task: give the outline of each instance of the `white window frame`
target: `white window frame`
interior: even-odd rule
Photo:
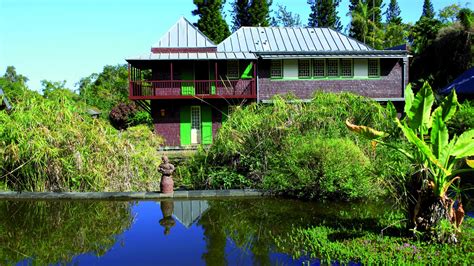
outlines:
[[[318,79],[325,78],[327,77],[326,64],[326,59],[313,59],[312,62],[312,77]],[[315,62],[318,61],[322,61],[323,63],[322,68],[323,66],[323,75],[321,76],[315,74],[316,69],[315,66]]]

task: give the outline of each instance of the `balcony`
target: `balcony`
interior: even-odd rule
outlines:
[[[208,99],[217,98],[256,98],[256,86],[255,79],[240,79],[238,80],[182,80],[152,81],[148,80],[134,81],[129,82],[130,90],[129,99],[134,100],[163,99],[181,99],[204,98]]]

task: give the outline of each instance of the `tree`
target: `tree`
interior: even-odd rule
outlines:
[[[210,39],[215,43],[219,43],[229,36],[230,32],[228,26],[226,22],[223,18],[221,14],[225,0],[193,0],[194,4],[196,5],[196,9],[191,13],[194,15],[199,17],[198,22],[194,24],[199,28],[199,30],[202,32]]]
[[[253,0],[250,5],[248,9],[250,24],[252,26],[256,26],[265,27],[270,25],[270,7],[272,3],[272,1],[264,0]]]
[[[348,13],[352,18],[350,25],[349,35],[359,40],[359,41],[363,41],[363,36],[367,37],[368,35],[372,36],[370,41],[371,45],[375,47],[382,48],[374,44],[378,43],[382,44],[383,39],[382,22],[381,12],[382,0],[359,0],[357,5],[353,8],[353,0],[348,8],[353,10]],[[366,23],[361,23],[361,16],[366,19]],[[358,16],[358,18],[354,20],[354,15]],[[366,14],[361,14],[362,11]],[[365,26],[368,29],[364,29]]]
[[[128,72],[127,65],[123,64],[114,66],[108,65],[104,67],[101,73],[94,73],[82,79],[75,85],[79,87],[79,94],[82,100],[89,105],[99,108],[104,114],[109,112],[112,108],[114,106],[120,102],[127,102],[129,90],[128,83]]]
[[[447,6],[440,10],[438,16],[440,21],[444,24],[448,24],[453,23],[456,21],[457,17],[458,14],[461,9],[459,5],[457,4],[454,4]]]
[[[308,27],[330,27],[335,29],[338,31],[342,31],[342,25],[339,18],[337,10],[340,0],[308,0],[307,2],[311,8],[311,12],[309,16],[308,23]]]
[[[471,31],[474,19],[474,14],[472,10],[468,8],[462,8],[457,15],[457,18],[466,31]]]
[[[272,21],[272,25],[275,26],[280,26],[289,27],[300,26],[302,25],[301,20],[299,14],[295,13],[294,14],[286,9],[286,6],[280,5],[278,5],[278,10],[275,15],[275,16]]]
[[[250,16],[248,11],[249,7],[249,0],[237,0],[231,4],[232,6],[233,11],[232,20],[233,25],[232,26],[232,30],[235,31],[239,29],[240,27],[245,26],[251,26],[250,20]]]
[[[405,42],[406,32],[406,26],[402,24],[402,19],[400,16],[401,11],[398,5],[397,0],[391,0],[389,4],[385,13],[386,15],[385,34],[383,47],[392,47],[401,44]]]
[[[17,74],[16,70],[14,66],[8,66],[5,73],[3,77],[8,81],[12,83],[14,83],[18,82],[24,84],[28,81],[28,78],[20,74]]]
[[[402,23],[402,19],[400,16],[401,11],[398,4],[397,0],[390,0],[390,3],[387,9],[386,14],[386,23],[389,24],[394,24],[399,25]]]
[[[431,0],[424,0],[423,9],[421,17],[424,17],[432,19],[434,18],[435,14],[433,6]]]

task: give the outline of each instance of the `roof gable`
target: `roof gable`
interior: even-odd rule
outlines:
[[[242,27],[227,38],[217,46],[217,52],[336,52],[363,51],[373,51],[371,47],[330,28],[314,28],[292,27]]]
[[[184,17],[181,17],[161,38],[158,42],[153,45],[152,48],[214,48],[217,46],[190,22]]]

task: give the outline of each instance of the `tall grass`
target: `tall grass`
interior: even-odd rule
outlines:
[[[72,93],[59,90],[50,92],[46,98],[33,91],[24,88],[16,90],[14,109],[10,114],[0,110],[0,171],[0,183],[5,183],[8,189],[38,191],[116,191],[157,189],[151,185],[160,178],[156,170],[160,162],[156,149],[161,143],[161,139],[153,134],[146,126],[139,126],[123,132],[119,132],[111,127],[107,121],[91,118],[86,112],[86,106],[76,101],[71,97]]]

